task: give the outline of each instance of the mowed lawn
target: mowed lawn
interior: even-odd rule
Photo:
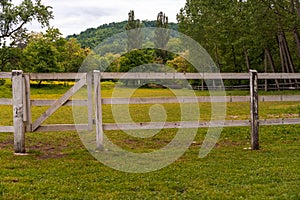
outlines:
[[[36,133],[26,133],[26,142],[27,156],[17,156],[13,154],[13,133],[0,133],[0,199],[300,199],[300,125],[291,125],[287,126],[260,126],[260,141],[261,149],[257,151],[250,151],[250,132],[249,127],[224,128],[214,149],[204,158],[197,157],[207,131],[206,127],[199,129],[193,143],[183,156],[170,165],[160,170],[143,174],[126,173],[109,168],[95,159],[85,148],[76,131]],[[131,137],[120,131],[107,131],[106,135],[116,144],[129,151],[135,152],[159,149],[168,144],[176,133],[177,129],[166,129],[151,138],[143,139]],[[260,104],[259,110],[261,118],[276,118],[299,117],[300,111],[300,102],[265,102]],[[66,91],[68,87],[58,86],[39,88],[32,88],[31,99],[56,99]],[[249,119],[249,103],[228,103],[226,119],[230,120]],[[72,107],[62,107],[44,123],[73,123]],[[135,122],[150,121],[148,113],[151,105],[131,105],[129,110]],[[139,89],[133,95],[137,97],[146,96],[173,96],[172,91],[165,89]],[[165,104],[164,107],[168,116],[167,121],[180,121],[180,104]],[[12,125],[12,106],[0,106],[0,125]],[[210,120],[210,103],[200,103],[199,107],[202,120]],[[115,122],[110,108],[107,104],[104,108],[104,123],[110,123]],[[8,86],[1,86],[0,91],[0,98],[9,98],[11,94]],[[33,119],[37,118],[48,107],[33,107]],[[102,95],[109,98],[112,93],[111,87],[104,87]],[[249,92],[230,92],[226,95],[247,95]],[[85,90],[79,92],[78,98],[85,97]],[[206,92],[196,92],[197,95],[210,95]],[[265,94],[282,94],[286,92],[271,92]],[[181,94],[185,96],[186,91],[182,89]],[[289,94],[299,94],[298,90]]]

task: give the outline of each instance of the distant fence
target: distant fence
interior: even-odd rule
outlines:
[[[107,124],[102,122],[102,104],[109,104],[145,104],[187,103],[213,102],[249,102],[251,105],[251,119],[247,120],[227,120],[221,125],[227,127],[242,126],[250,126],[252,131],[252,138],[258,135],[258,125],[271,125],[300,124],[300,118],[280,119],[271,119],[259,120],[257,111],[258,105],[258,101],[264,102],[273,101],[300,101],[300,95],[258,96],[257,92],[258,88],[258,80],[265,80],[300,79],[300,73],[256,73],[254,70],[249,73],[221,73],[221,74],[207,73],[126,73],[126,78],[132,80],[150,80],[148,79],[177,80],[195,79],[206,80],[215,80],[220,78],[230,80],[250,80],[249,87],[251,91],[250,96],[232,96],[220,97],[200,96],[196,98],[182,97],[169,97],[159,98],[155,97],[131,98],[101,98],[101,80],[114,79],[119,79],[123,77],[125,73],[111,73],[95,71],[92,73],[31,73],[27,74],[15,69],[13,72],[0,72],[0,78],[12,79],[12,87],[13,95],[12,99],[0,99],[0,105],[12,105],[13,119],[13,126],[0,126],[0,132],[14,132],[14,144],[16,153],[25,153],[25,132],[45,132],[75,130],[92,130],[94,123],[96,126],[96,138],[97,148],[101,149],[103,144],[103,130],[124,130],[129,129],[133,130],[146,129],[169,128],[189,128],[212,127],[220,126],[217,121],[203,122],[196,121],[188,122],[153,122],[137,123]],[[30,99],[30,80],[77,80],[74,86],[57,100],[34,100]],[[73,105],[88,106],[88,124],[58,124],[42,125],[43,122],[53,114],[56,110],[62,106],[70,106]],[[51,106],[33,122],[31,116],[31,106]],[[87,85],[88,94],[86,100],[68,100],[85,85]],[[258,149],[258,137],[257,140],[257,145],[252,140],[252,149]]]
[[[295,82],[291,83],[285,82],[287,83],[277,83],[279,84],[271,83],[264,83],[258,84],[259,91],[260,90],[268,91],[275,90],[295,90],[300,89],[300,82]],[[244,84],[236,85],[230,84],[228,85],[224,85],[225,90],[250,90],[250,84]],[[210,88],[206,86],[204,84],[202,85],[195,85],[191,87],[195,90],[209,90]]]

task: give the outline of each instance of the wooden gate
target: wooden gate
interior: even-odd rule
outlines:
[[[56,131],[79,130],[92,130],[93,121],[92,116],[93,118],[92,81],[92,74],[86,73],[52,74],[25,74],[20,70],[14,70],[11,75],[12,77],[12,86],[13,96],[12,100],[13,110],[13,118],[14,144],[16,153],[25,153],[25,132],[35,132]],[[30,80],[77,80],[77,82],[64,94],[57,100],[30,100]],[[41,125],[46,120],[56,111],[62,106],[67,105],[74,105],[72,104],[86,105],[88,108],[88,124],[63,124]],[[32,121],[31,106],[33,105],[44,106],[48,105],[51,106],[34,121]],[[71,101],[70,98],[85,85],[87,85],[87,92],[88,90],[87,100],[77,100]]]

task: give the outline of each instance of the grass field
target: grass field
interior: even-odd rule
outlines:
[[[65,132],[26,133],[27,156],[14,156],[13,151],[13,133],[0,133],[0,199],[300,199],[300,125],[291,125],[289,126],[268,126],[260,127],[260,139],[261,151],[249,151],[250,141],[249,127],[224,128],[215,148],[203,159],[198,158],[198,153],[206,133],[207,129],[199,129],[194,142],[185,154],[172,164],[158,171],[141,174],[132,174],[114,170],[98,162],[84,147],[76,131]],[[119,131],[106,131],[107,136],[117,144],[130,151],[158,149],[167,144],[175,134],[175,129],[166,129],[152,138],[144,140],[131,137]],[[297,117],[300,113],[300,102],[273,103],[265,102],[260,104],[259,110],[261,118],[289,117]],[[53,99],[57,98],[66,91],[67,87],[62,86],[50,87],[31,89],[32,99]],[[226,119],[249,119],[249,103],[228,103]],[[72,112],[72,107],[62,107],[45,123],[73,123]],[[148,110],[150,105],[130,106],[130,111],[135,121],[149,121]],[[162,89],[140,89],[133,95],[138,96],[171,96],[170,91]],[[0,125],[12,125],[12,120],[11,106],[0,106]],[[178,105],[168,103],[165,107],[169,115],[168,120],[178,120]],[[202,120],[209,119],[210,104],[204,103],[199,105]],[[0,88],[0,98],[7,98],[11,97],[9,84]],[[106,123],[114,121],[108,105],[104,109],[104,119]],[[33,107],[33,118],[37,118],[47,107]],[[108,87],[103,89],[103,97],[111,97],[112,89]],[[238,92],[230,90],[226,95],[248,95],[247,91]],[[299,90],[292,92],[271,92],[262,94],[300,94]],[[205,92],[196,92],[197,95],[209,95]]]

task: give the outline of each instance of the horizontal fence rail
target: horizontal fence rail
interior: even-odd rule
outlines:
[[[101,72],[101,79],[107,80],[108,79],[131,79],[135,80],[140,79],[199,79],[214,79],[235,80],[249,80],[249,73],[127,73],[105,72]],[[78,79],[86,73],[28,73],[31,80],[73,80]],[[258,80],[287,79],[300,79],[300,73],[258,73]],[[8,79],[12,77],[11,72],[0,72],[0,78]]]
[[[14,132],[14,127],[12,126],[0,126],[0,133],[7,133]]]
[[[14,127],[12,126],[0,126],[0,133],[7,133],[14,132]],[[0,105],[12,105],[12,99],[6,98],[0,98]],[[12,77],[12,73],[10,72],[0,72],[0,78],[3,79],[11,79]]]
[[[170,97],[152,98],[154,97],[146,98],[103,98],[102,100],[102,104],[128,104],[126,103],[135,104],[153,104],[157,103],[161,104],[168,103],[200,103],[221,102],[250,102],[250,97],[248,96],[212,96],[204,96],[198,97],[200,96],[196,97]],[[271,96],[265,95],[259,97],[259,101],[262,102],[268,102],[289,101],[300,101],[300,95],[283,95],[277,96],[273,95]]]
[[[102,73],[101,74],[101,79],[135,79],[133,80],[142,79],[195,79],[221,79],[219,78],[226,80],[249,80],[249,73],[114,73],[104,72]],[[258,73],[258,79],[264,80],[267,79],[299,79],[300,77],[300,73]]]
[[[48,132],[65,131],[85,131],[89,130],[89,124],[53,124],[49,125],[43,125],[39,126],[36,130],[36,132]]]
[[[251,122],[250,120],[225,120],[223,124],[219,121],[205,121],[199,122],[195,121],[185,122],[151,122],[129,123],[120,123],[116,124],[110,123],[103,123],[103,130],[139,130],[156,129],[160,129],[165,128],[165,129],[188,128],[197,128],[220,127],[234,127],[249,126]],[[43,132],[64,131],[75,131],[77,130],[84,131],[88,130],[88,124],[53,124],[49,125],[41,125],[35,132]],[[276,125],[295,125],[300,124],[300,118],[276,118],[274,119],[263,119],[259,120],[259,125],[263,126]]]
[[[12,99],[6,98],[0,98],[0,105],[12,105]]]
[[[33,80],[74,80],[79,79],[83,76],[87,74],[85,73],[29,73],[30,79]]]
[[[137,130],[158,129],[162,129],[162,128],[166,129],[189,128],[197,128],[220,127],[232,127],[249,126],[251,122],[250,120],[227,120],[223,121],[205,121],[199,122],[195,121],[183,122],[154,122],[132,123],[122,123],[114,124],[104,123],[103,126],[104,130]],[[269,119],[259,120],[259,124],[262,125],[288,125],[299,124],[300,122],[300,118],[293,118],[287,119],[279,118],[277,119]]]
[[[249,73],[125,73],[105,72],[101,72],[101,79],[105,80],[110,79],[130,79],[134,80],[143,79],[147,80],[152,79],[166,79],[168,80],[173,79],[182,80],[191,79],[213,79],[236,80],[249,80]],[[77,79],[85,73],[30,73],[30,79],[33,80],[71,80]],[[264,80],[267,79],[300,79],[300,73],[258,73],[258,79]],[[6,73],[5,77],[10,78],[9,73]],[[1,79],[1,73],[0,76]]]
[[[235,102],[250,102],[250,96],[219,96],[221,97],[215,96],[213,97],[207,96],[187,97],[181,96],[183,97],[160,97],[136,98],[138,97],[132,98],[102,98],[101,100],[103,105],[118,104],[128,104],[126,103],[135,104],[158,104],[179,103],[198,103],[221,102],[228,102],[226,103]],[[263,95],[259,97],[259,102],[275,102],[286,101],[284,102],[293,101],[300,101],[300,95]],[[68,100],[61,106],[88,106],[88,100]],[[31,100],[31,106],[50,106],[58,100]],[[12,99],[0,99],[0,105],[12,105]]]
[[[0,78],[3,79],[8,79],[12,78],[12,73],[10,72],[0,72]]]

